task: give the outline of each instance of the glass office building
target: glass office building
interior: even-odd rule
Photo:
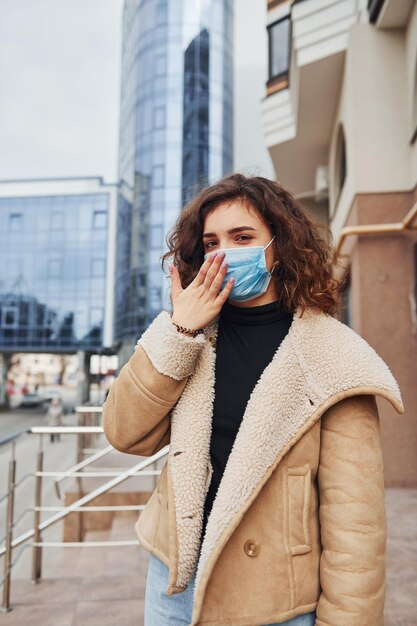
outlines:
[[[119,157],[119,179],[122,184],[119,191],[117,225],[115,336],[119,348],[131,346],[162,308],[168,308],[169,283],[161,267],[161,256],[167,249],[166,238],[180,211],[197,191],[232,171],[233,129],[232,103],[233,99],[233,70],[232,66],[233,28],[233,0],[126,0],[124,8]]]
[[[0,181],[0,350],[4,352],[23,351],[50,352],[99,351],[106,345],[111,346],[113,342],[111,330],[113,323],[114,261],[113,245],[117,190],[117,185],[105,185],[101,178],[59,179],[31,181]]]

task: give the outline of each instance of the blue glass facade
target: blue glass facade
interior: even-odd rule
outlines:
[[[69,352],[80,349],[92,351],[101,347],[104,318],[109,197],[109,193],[92,193],[42,196],[0,197],[0,351],[26,351]]]
[[[166,304],[168,282],[161,268],[161,256],[167,250],[166,237],[180,211],[198,190],[232,171],[233,135],[233,72],[232,67],[233,25],[232,0],[203,0],[197,3],[192,0],[126,0],[124,8],[119,159],[119,180],[124,182],[124,192],[120,191],[118,202],[117,231],[115,337],[118,342],[132,344]]]

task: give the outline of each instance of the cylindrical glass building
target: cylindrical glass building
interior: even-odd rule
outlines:
[[[119,163],[119,178],[122,182],[118,206],[117,240],[115,335],[120,349],[129,348],[166,304],[168,282],[161,268],[161,254],[166,251],[166,237],[180,211],[196,191],[232,171],[233,135],[233,73],[232,60],[233,38],[233,0],[126,0],[124,8]]]

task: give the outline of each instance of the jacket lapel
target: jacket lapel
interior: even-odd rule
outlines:
[[[300,310],[298,309],[287,334],[279,346],[270,362],[264,370],[252,391],[222,477],[208,520],[199,558],[195,588],[199,585],[202,573],[214,548],[234,518],[242,515],[243,508],[261,481],[265,479],[278,454],[295,435],[316,409],[322,398],[318,390],[314,392],[309,386],[299,362],[293,339],[295,334],[300,333],[299,325],[304,323],[304,318],[300,320]]]
[[[308,389],[292,345],[292,336],[300,321],[299,310],[295,313],[288,332],[252,390],[209,517],[200,558],[201,568],[221,533],[238,511],[267,470],[282,445],[292,437],[313,409],[308,399]],[[204,503],[207,491],[207,473],[210,462],[210,447],[215,377],[215,346],[219,321],[217,317],[205,330],[208,341],[201,354],[195,371],[188,381],[171,414],[171,440],[169,456],[173,490],[175,495],[175,509],[178,539],[178,566],[176,586],[186,587],[196,567],[200,545]]]
[[[205,571],[219,539],[224,541],[233,522],[240,515],[251,496],[266,478],[280,453],[290,443],[313,414],[320,414],[320,408],[329,406],[331,399],[341,392],[354,393],[362,382],[362,393],[379,393],[391,401],[399,412],[403,411],[400,393],[396,382],[387,366],[366,341],[351,329],[334,318],[314,309],[306,309],[302,317],[298,306],[288,332],[260,377],[251,393],[208,520],[199,558],[204,503],[207,491],[207,474],[210,463],[210,447],[215,378],[215,348],[218,325],[218,318],[204,330],[208,340],[198,360],[195,371],[189,378],[181,396],[171,411],[171,440],[169,452],[169,465],[174,496],[178,546],[178,558],[175,587],[186,588],[197,566],[195,590],[206,582],[209,572]]]

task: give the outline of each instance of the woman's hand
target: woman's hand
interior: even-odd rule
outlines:
[[[196,276],[186,289],[182,288],[179,272],[175,266],[171,265],[171,294],[173,307],[172,320],[181,326],[195,330],[205,327],[209,323],[218,315],[233,286],[233,278],[228,281],[223,289],[219,293],[227,268],[227,261],[222,265],[225,254],[221,253],[209,257],[205,260]]]

